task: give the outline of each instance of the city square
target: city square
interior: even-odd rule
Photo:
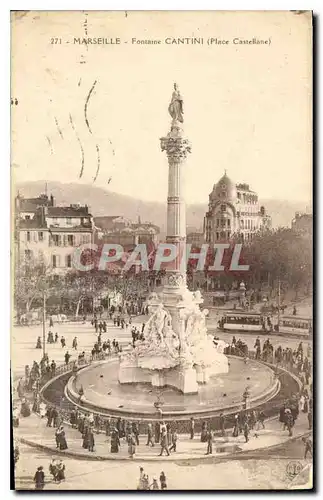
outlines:
[[[222,65],[233,76],[235,99],[231,94],[231,83],[221,81],[210,51],[203,52],[211,61],[199,87],[185,73],[191,62],[171,57],[169,62],[179,80],[166,82],[151,54],[153,50],[165,51],[164,45],[179,45],[178,50],[203,50],[203,38],[173,38],[168,26],[157,44],[136,42],[155,38],[143,32],[131,43],[121,37],[103,38],[101,13],[84,13],[83,32],[77,57],[70,54],[63,64],[92,64],[90,72],[77,68],[82,76],[58,85],[47,67],[36,68],[50,81],[39,110],[38,134],[45,129],[45,145],[39,146],[40,155],[50,156],[44,172],[35,162],[31,182],[27,171],[15,181],[13,220],[13,285],[11,335],[12,454],[15,490],[270,490],[311,489],[313,485],[313,371],[315,348],[313,341],[313,215],[311,211],[311,181],[303,176],[304,158],[295,153],[293,176],[278,168],[278,150],[288,159],[294,150],[282,122],[279,136],[273,127],[273,142],[263,135],[261,169],[255,151],[256,123],[263,132],[263,114],[246,107],[233,65],[223,58]],[[247,46],[269,51],[272,39],[233,33],[223,38],[234,42],[221,45],[210,31],[207,45],[220,45],[234,58]],[[107,72],[108,65],[129,69],[128,61],[138,61],[138,51],[144,51],[160,79],[149,69],[139,86],[131,71],[121,80]],[[231,121],[221,128],[222,138],[213,149],[219,107]],[[16,148],[17,163],[27,164],[29,143]],[[256,61],[244,55],[257,76],[260,65],[274,64],[265,58]],[[237,122],[244,116],[251,121],[244,140]],[[21,34],[30,21],[29,13],[21,24],[15,15],[15,32]],[[19,49],[15,65],[24,63],[29,47]],[[127,23],[140,26],[141,14],[131,15]],[[256,100],[269,113],[259,86]],[[304,114],[307,101],[295,98],[288,109],[297,102]],[[50,91],[62,99],[60,105],[47,99]],[[16,119],[17,137],[24,131],[24,122]],[[101,46],[103,61],[95,59],[96,44]],[[88,27],[96,24],[97,36],[88,36]],[[107,134],[107,108],[111,111],[111,129]],[[282,27],[270,21],[271,29],[279,34]],[[279,191],[289,202],[277,203]],[[36,112],[25,102],[25,114]],[[298,82],[305,95],[301,70]],[[266,164],[269,149],[275,159]],[[155,14],[148,20],[157,29]],[[60,68],[63,60],[56,58],[55,65]],[[53,45],[63,45],[59,36]],[[276,184],[274,171],[282,181]]]

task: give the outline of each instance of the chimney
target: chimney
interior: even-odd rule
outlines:
[[[52,194],[51,193],[50,200],[50,206],[54,207],[54,198]]]

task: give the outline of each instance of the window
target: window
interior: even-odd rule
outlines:
[[[28,242],[30,242],[30,238],[31,240],[30,235],[30,231],[27,231],[26,236],[27,243]]]
[[[67,219],[66,217],[66,225],[72,225],[72,219],[68,217]]]
[[[221,208],[220,206],[221,212],[226,212],[226,205],[225,204],[221,204]]]
[[[25,218],[25,220],[30,220],[30,215],[26,215]]]
[[[69,268],[73,267],[72,266],[72,257],[71,255],[67,255],[66,258],[66,266]]]
[[[44,236],[42,231],[39,231],[38,234],[38,239],[41,243],[44,239]]]
[[[219,232],[216,232],[216,240],[219,240]]]
[[[226,220],[225,219],[221,219],[221,227],[225,227],[226,223]]]
[[[230,227],[231,227],[231,219],[227,219],[227,226]]]
[[[57,255],[52,255],[52,267],[55,268],[59,267],[60,263],[60,257]]]
[[[61,239],[60,235],[55,234],[51,236],[53,237],[52,238],[54,246],[60,246],[61,244]]]
[[[74,235],[68,235],[68,245],[70,246],[74,246]]]

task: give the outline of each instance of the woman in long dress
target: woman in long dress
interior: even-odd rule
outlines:
[[[129,457],[132,458],[136,451],[136,443],[134,435],[131,432],[128,437],[128,449]]]
[[[111,453],[117,453],[119,452],[120,442],[119,434],[117,430],[118,429],[114,429],[111,434]]]
[[[68,449],[67,443],[65,435],[64,427],[62,425],[59,429],[57,435],[56,433],[57,440],[59,447],[60,450],[64,450]]]
[[[24,417],[29,417],[31,413],[30,406],[27,400],[25,399],[23,399],[21,405],[21,415]]]
[[[83,441],[82,446],[84,449],[88,449],[89,445],[89,430],[88,426],[85,426],[82,435]]]

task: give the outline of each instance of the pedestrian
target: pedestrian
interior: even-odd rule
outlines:
[[[169,447],[169,451],[173,451],[176,452],[177,438],[178,440],[177,434],[175,429],[171,434],[171,444],[172,442],[170,449]]]
[[[159,490],[159,486],[157,480],[157,478],[153,478],[153,482],[151,486],[150,487],[151,490]]]
[[[160,480],[161,490],[165,490],[167,489],[167,485],[165,473],[162,471],[160,475]]]
[[[74,337],[72,344],[72,349],[73,347],[76,351],[77,349],[77,337]]]
[[[66,342],[64,336],[62,336],[60,340],[61,344],[62,349],[63,348],[66,347]]]
[[[308,412],[308,420],[309,430],[313,429],[312,428],[312,411],[311,408]]]
[[[149,446],[151,444],[152,448],[154,445],[154,439],[152,425],[151,423],[148,423],[148,427],[147,440],[146,446]]]
[[[52,377],[54,377],[56,372],[56,364],[54,360],[52,360],[50,367]]]
[[[211,454],[212,454],[213,450],[213,444],[212,446],[213,440],[213,433],[211,429],[208,429],[207,434],[207,450],[206,455]]]
[[[143,483],[144,471],[143,467],[140,467],[140,472],[138,485],[137,490],[141,490],[145,489],[143,487]]]
[[[143,475],[142,484],[142,489],[145,490],[149,490],[149,478],[147,474],[145,474]]]
[[[33,479],[35,484],[35,490],[43,490],[45,485],[45,475],[43,471],[43,467],[41,466],[38,467]]]
[[[294,425],[294,419],[291,411],[288,407],[285,411],[285,423],[289,433],[290,438],[293,434],[292,430]]]
[[[256,424],[257,418],[257,416],[255,410],[251,410],[250,414],[249,415],[249,422],[250,430],[253,430]]]
[[[117,428],[115,428],[112,430],[111,437],[111,453],[117,453],[119,452],[120,442],[119,434]]]
[[[57,443],[60,450],[64,450],[68,449],[67,443],[65,435],[64,427],[62,426],[60,426],[57,430],[55,434],[56,439],[56,443]]]
[[[51,427],[52,426],[53,414],[52,409],[50,406],[47,408],[46,415],[47,419],[47,423],[46,425],[47,427]]]
[[[259,411],[258,416],[258,422],[260,426],[261,424],[263,430],[264,428],[265,430],[265,426],[264,422],[266,417],[263,411]]]
[[[195,426],[195,422],[193,417],[190,418],[189,430],[190,434],[190,438],[191,440],[194,439],[194,432]]]
[[[238,419],[239,417],[237,413],[234,418],[234,423],[233,434],[232,432],[233,437],[238,437],[239,433],[239,423]]]
[[[308,437],[303,437],[302,440],[304,444],[305,448],[304,455],[304,460],[305,458],[306,460],[308,452],[310,455],[310,457],[313,457],[313,445],[311,439]]]
[[[128,449],[129,457],[132,458],[135,453],[136,449],[136,442],[134,434],[131,432],[128,436]]]
[[[65,357],[65,364],[68,365],[69,361],[71,357],[71,356],[68,351],[65,353],[64,359]]]
[[[134,436],[136,443],[137,446],[139,446],[139,426],[137,422],[133,422],[132,425],[132,432]]]
[[[59,336],[57,332],[55,334],[54,342],[57,343],[58,341]]]
[[[248,442],[249,440],[249,434],[250,430],[249,425],[246,419],[244,426],[244,432],[245,442]]]
[[[94,452],[95,441],[93,429],[91,426],[88,431],[88,438],[87,436],[88,442],[88,449],[90,452]]]
[[[205,421],[203,421],[202,425],[200,441],[203,442],[207,442],[207,422]]]
[[[160,439],[161,443],[161,450],[159,456],[161,456],[163,455],[163,451],[165,451],[168,457],[170,454],[168,448],[167,433],[166,428],[167,427],[163,425],[162,427]]]
[[[158,444],[160,440],[160,422],[157,421],[155,424],[155,443],[157,443]]]
[[[71,411],[70,416],[70,423],[73,429],[77,427],[77,423],[78,419],[76,407]]]
[[[84,425],[82,435],[82,446],[84,449],[88,449],[89,445],[89,428],[84,422]],[[85,418],[84,421],[85,423]]]
[[[56,408],[57,407],[53,407],[52,409],[52,413],[53,427],[57,428],[58,426],[59,428],[59,414]]]

